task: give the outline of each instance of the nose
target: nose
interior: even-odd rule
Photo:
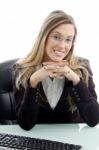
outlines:
[[[66,45],[66,42],[62,40],[62,41],[59,42],[59,46],[61,49],[65,49]]]

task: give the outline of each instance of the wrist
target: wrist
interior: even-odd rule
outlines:
[[[37,85],[39,81],[35,78],[34,78],[31,76],[29,80],[29,83],[32,88],[35,88]]]
[[[73,82],[73,85],[77,85],[80,81],[80,78],[78,77],[76,77],[75,80],[71,81]]]

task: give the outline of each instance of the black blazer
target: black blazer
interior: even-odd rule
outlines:
[[[81,79],[79,83],[75,86],[74,87],[71,81],[69,81],[65,80],[65,84],[64,87],[63,92],[57,105],[53,110],[50,106],[44,93],[41,82],[38,84],[36,88],[33,88],[28,85],[25,90],[22,86],[19,91],[17,88],[16,90],[15,83],[14,84],[14,93],[16,104],[16,112],[17,120],[19,124],[23,129],[28,130],[32,128],[35,124],[40,123],[82,123],[82,122],[86,123],[90,126],[95,126],[99,121],[99,105],[97,101],[97,96],[95,91],[95,87],[92,76],[90,77],[89,78],[89,84],[88,88],[82,79]],[[67,98],[68,94],[72,97],[77,108],[74,112],[70,111],[70,106]]]

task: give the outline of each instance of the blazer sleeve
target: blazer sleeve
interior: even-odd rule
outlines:
[[[37,97],[38,89],[36,88],[31,88],[29,85],[25,88],[21,87],[20,89],[17,89],[15,85],[15,81],[16,77],[14,75],[13,82],[13,88],[15,100],[15,107],[16,115],[18,123],[22,128],[26,130],[30,130],[36,123],[37,122],[38,110],[38,104],[37,100],[38,102]]]
[[[88,88],[87,86],[83,80],[81,79],[79,83],[75,86],[71,86],[69,87],[69,91],[77,106],[79,111],[80,115],[85,123],[86,123],[90,126],[92,127],[98,124],[99,122],[99,104],[97,100],[97,95],[95,89],[95,85],[93,79],[93,74],[91,68],[89,67],[90,65],[87,60],[88,65],[87,68],[88,66],[87,70],[88,69],[90,76],[89,75]]]

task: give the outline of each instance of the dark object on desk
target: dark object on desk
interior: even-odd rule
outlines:
[[[15,104],[13,93],[12,75],[13,65],[16,61],[18,59],[12,59],[14,60],[10,60],[0,63],[0,124],[12,124],[16,122],[15,112],[14,105],[15,105],[14,102]]]
[[[22,136],[13,135],[7,134],[0,134],[0,150],[2,149],[3,150],[13,149],[14,150],[14,149],[17,150],[83,150],[82,146],[78,145],[71,144],[67,143],[63,143],[61,142],[48,140],[42,139],[33,138]]]

